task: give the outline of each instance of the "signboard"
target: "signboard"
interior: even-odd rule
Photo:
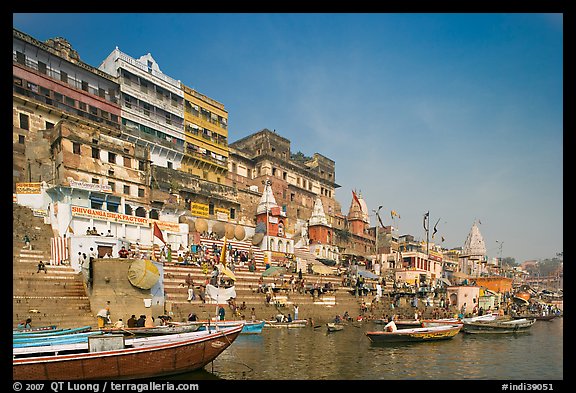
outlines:
[[[16,194],[41,194],[41,187],[42,183],[36,183],[38,182],[34,183],[16,183]]]
[[[146,226],[152,226],[155,221],[160,229],[175,233],[179,233],[180,231],[179,223],[160,221],[155,220],[144,217],[139,217],[113,212],[94,209],[76,206],[71,206],[71,212],[73,217],[78,217],[103,220],[121,223]]]
[[[69,183],[70,187],[75,188],[84,189],[84,190],[100,192],[111,193],[112,189],[110,185],[104,185],[73,180],[69,180]]]
[[[209,218],[209,207],[207,204],[193,203],[195,202],[191,203],[191,211],[192,215],[198,217]]]

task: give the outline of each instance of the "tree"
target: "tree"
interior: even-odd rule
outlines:
[[[517,266],[517,264],[515,260],[515,258],[510,257],[506,257],[501,259],[501,263],[500,263],[502,267],[512,267]]]

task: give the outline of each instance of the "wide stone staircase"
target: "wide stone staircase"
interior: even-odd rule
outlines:
[[[56,325],[60,327],[96,326],[96,319],[92,312],[81,274],[76,274],[71,267],[64,265],[50,265],[50,240],[52,236],[52,231],[50,225],[44,223],[44,218],[34,216],[29,208],[13,204],[13,327],[16,327],[19,322],[28,318],[32,318],[32,326],[39,326]],[[25,233],[31,238],[32,250],[24,248],[23,238]],[[37,265],[41,259],[46,265],[47,272],[38,271]]]

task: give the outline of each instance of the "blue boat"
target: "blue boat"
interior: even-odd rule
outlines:
[[[239,334],[258,334],[262,333],[263,328],[265,324],[265,320],[259,321],[233,320],[229,321],[204,321],[202,327],[198,330],[205,330],[210,329],[210,331],[214,331],[218,328],[225,327],[229,327],[240,324],[243,324],[243,328]]]
[[[13,348],[31,347],[52,345],[67,344],[83,343],[88,341],[88,337],[96,335],[100,335],[105,334],[101,331],[89,331],[89,332],[66,334],[68,335],[61,335],[46,337],[37,337],[17,338],[13,338]]]
[[[89,331],[92,329],[91,326],[82,326],[84,327],[70,328],[64,328],[45,330],[40,330],[32,332],[19,332],[13,331],[13,337],[14,339],[42,337],[48,337],[62,335],[80,333]]]

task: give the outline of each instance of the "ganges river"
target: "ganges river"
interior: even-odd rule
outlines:
[[[238,380],[467,380],[544,381],[563,380],[563,316],[549,321],[536,321],[529,332],[514,334],[468,334],[461,332],[452,339],[434,342],[373,344],[364,333],[371,330],[381,330],[383,325],[368,321],[348,323],[342,331],[328,333],[325,324],[320,327],[291,328],[265,328],[260,335],[242,335],[213,362],[202,370],[177,376],[172,379],[198,380],[209,379]]]

